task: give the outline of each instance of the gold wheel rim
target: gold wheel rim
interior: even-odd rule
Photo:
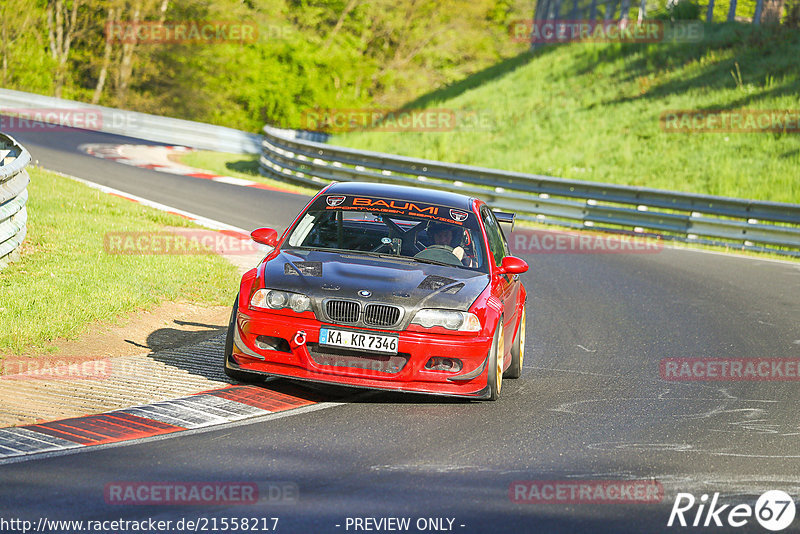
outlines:
[[[504,352],[504,343],[503,326],[502,324],[498,327],[500,328],[496,360],[497,360],[496,378],[497,390],[498,394],[500,392],[502,385],[503,374]]]
[[[522,317],[520,327],[519,360],[520,371],[523,364],[525,347],[526,333],[526,313],[523,307]]]

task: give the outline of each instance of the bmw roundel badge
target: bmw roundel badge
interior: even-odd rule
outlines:
[[[365,290],[361,290],[358,292],[359,296],[366,298],[370,297],[372,295],[371,291]]]

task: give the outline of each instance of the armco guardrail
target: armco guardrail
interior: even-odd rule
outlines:
[[[26,235],[27,211],[25,206],[28,198],[27,186],[31,182],[25,167],[30,163],[30,156],[27,150],[16,142],[12,137],[0,133],[0,269],[4,268],[9,262],[17,259],[19,255],[18,249]]]
[[[106,132],[169,144],[175,144],[202,149],[238,153],[260,153],[260,135],[229,128],[202,123],[100,106],[13,90],[0,89],[0,114],[9,114],[38,120],[57,125],[70,126]]]
[[[596,229],[655,235],[668,239],[731,246],[738,248],[800,256],[800,205],[739,199],[574,180],[433,161],[339,147],[298,138],[296,132],[265,126],[260,165],[262,174],[284,181],[320,188],[329,181],[372,181],[428,187],[471,194],[484,199],[495,209],[516,211],[520,219],[574,228],[592,227]]]

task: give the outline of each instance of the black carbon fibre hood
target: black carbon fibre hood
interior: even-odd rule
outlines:
[[[299,250],[287,250],[272,259],[265,266],[265,287],[303,293],[311,297],[317,307],[326,298],[357,300],[366,303],[386,303],[401,306],[408,312],[423,308],[442,308],[466,311],[488,284],[490,279],[487,274],[472,270],[417,262],[410,259],[377,257],[368,255]],[[366,298],[360,291],[367,291],[372,294]]]

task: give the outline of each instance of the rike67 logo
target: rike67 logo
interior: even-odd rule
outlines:
[[[708,494],[703,494],[698,501],[691,493],[678,493],[675,500],[666,526],[681,526],[704,527],[715,526],[742,527],[751,522],[753,518],[765,529],[776,532],[786,529],[791,525],[795,517],[796,507],[793,498],[785,492],[778,490],[770,490],[760,495],[753,508],[748,504],[738,504],[734,506],[730,504],[718,505],[719,493],[714,493],[710,503]]]

